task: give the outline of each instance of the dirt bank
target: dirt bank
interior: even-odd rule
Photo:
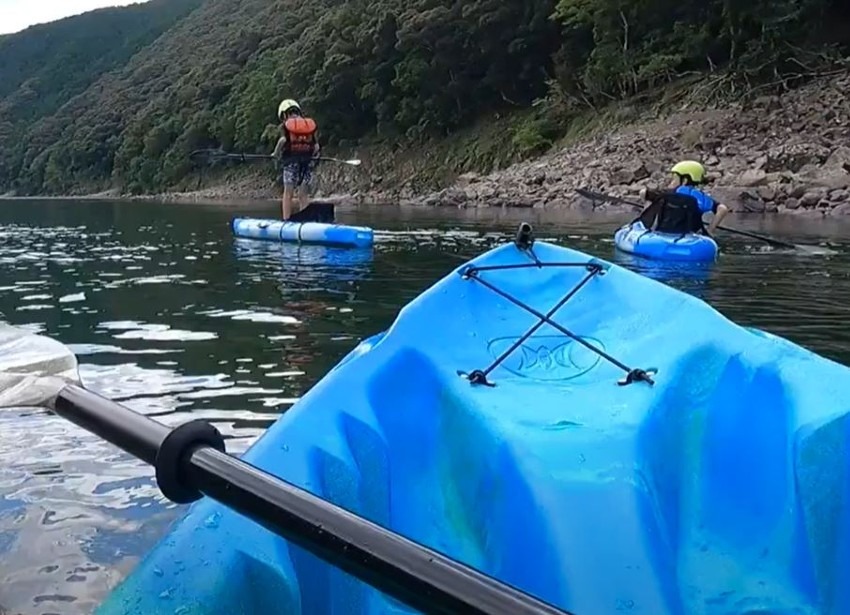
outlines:
[[[824,78],[779,97],[761,97],[746,105],[739,103],[720,110],[700,111],[681,109],[668,115],[644,121],[616,131],[596,135],[535,159],[484,176],[472,172],[459,176],[453,185],[436,193],[414,197],[409,201],[433,206],[492,207],[510,206],[558,208],[587,205],[575,196],[575,188],[584,187],[624,196],[637,195],[644,185],[663,185],[669,181],[668,168],[678,160],[691,158],[703,161],[710,173],[710,192],[736,211],[805,213],[813,215],[850,215],[850,77],[850,72]]]
[[[556,208],[585,207],[589,204],[574,193],[580,187],[626,196],[636,196],[644,185],[665,185],[669,180],[668,168],[678,160],[693,158],[705,163],[711,179],[709,192],[736,211],[766,213],[783,212],[821,216],[850,214],[850,79],[849,71],[826,76],[781,96],[768,96],[711,110],[689,108],[686,104],[651,117],[644,116],[630,125],[599,131],[531,160],[486,174],[469,172],[449,177],[438,192],[417,185],[415,154],[407,151],[404,169],[397,165],[394,174],[387,171],[393,157],[363,154],[364,166],[353,173],[327,164],[321,170],[317,196],[355,202],[379,202],[458,207],[523,207]],[[175,200],[242,199],[278,199],[278,190],[268,176],[238,175],[197,191],[156,196]]]

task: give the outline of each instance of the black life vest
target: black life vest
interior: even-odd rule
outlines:
[[[692,196],[675,192],[662,192],[648,195],[652,202],[642,213],[637,220],[641,221],[645,228],[661,232],[675,234],[706,233],[702,220],[702,215],[696,199]]]

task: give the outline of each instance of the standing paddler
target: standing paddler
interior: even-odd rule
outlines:
[[[297,211],[303,210],[309,203],[309,188],[312,181],[312,171],[315,160],[320,154],[320,147],[317,136],[317,124],[312,118],[304,117],[300,106],[295,100],[287,99],[280,103],[278,110],[278,117],[280,124],[281,135],[272,154],[280,171],[280,180],[283,187],[282,202],[282,217],[284,221],[288,220],[294,212],[292,211],[293,191],[299,190]]]

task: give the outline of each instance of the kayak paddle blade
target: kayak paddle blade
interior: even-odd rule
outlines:
[[[36,407],[51,408],[56,396],[67,384],[80,382],[76,357],[68,347],[57,341],[7,324],[0,324],[0,408],[25,407]]]

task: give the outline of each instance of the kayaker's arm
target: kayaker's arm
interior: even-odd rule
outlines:
[[[719,225],[722,221],[729,213],[729,209],[726,205],[721,203],[717,203],[716,208],[708,229],[709,234],[713,235]]]
[[[286,145],[287,140],[285,136],[281,136],[276,144],[272,156],[277,162],[281,159],[283,151]]]
[[[641,211],[641,217],[650,209],[648,208],[655,206],[665,197],[666,191],[643,187],[640,192],[640,197],[648,202]],[[653,216],[653,224],[654,222],[655,215]],[[660,205],[655,208],[658,209]]]
[[[650,202],[650,203],[654,202],[663,196],[664,192],[650,188],[645,187],[641,189],[640,194],[641,198]]]

